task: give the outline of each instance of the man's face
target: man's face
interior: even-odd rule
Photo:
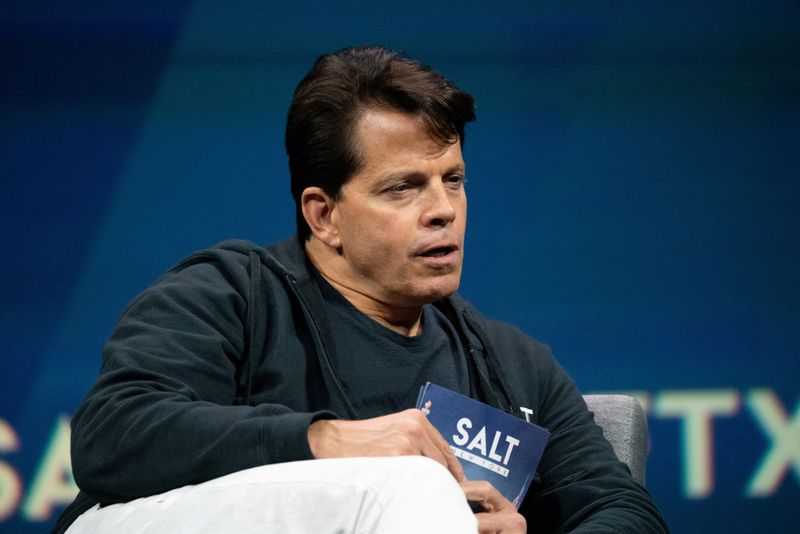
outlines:
[[[442,146],[427,133],[421,120],[409,114],[386,110],[367,110],[356,124],[356,135],[363,163],[361,170],[346,182],[331,214],[331,220],[338,230],[345,267],[338,282],[373,300],[392,306],[416,306],[437,300],[455,292],[459,284],[462,266],[467,204],[464,186],[465,171],[460,142]]]

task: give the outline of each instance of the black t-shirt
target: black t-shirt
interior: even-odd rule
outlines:
[[[360,418],[369,418],[396,412],[415,406],[420,387],[429,381],[469,396],[469,383],[465,357],[460,338],[450,322],[438,309],[431,305],[423,306],[422,331],[416,336],[406,336],[390,330],[357,309],[317,273],[315,273],[331,320],[337,358],[333,363]]]

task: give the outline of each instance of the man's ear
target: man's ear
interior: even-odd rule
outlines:
[[[337,249],[341,247],[341,241],[338,230],[333,219],[333,212],[336,206],[335,202],[325,191],[318,187],[308,187],[302,192],[301,199],[302,212],[305,219],[315,237],[330,247]]]

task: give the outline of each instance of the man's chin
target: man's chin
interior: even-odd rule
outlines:
[[[460,277],[456,277],[455,280],[437,280],[423,287],[416,288],[412,294],[415,305],[422,305],[432,303],[448,297],[456,293],[459,287]]]

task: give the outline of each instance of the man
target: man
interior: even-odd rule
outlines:
[[[105,349],[102,373],[73,420],[73,469],[82,493],[62,516],[56,531],[91,532],[112,527],[119,532],[174,531],[176,522],[187,531],[214,531],[214,505],[235,505],[225,517],[265,523],[264,531],[318,531],[317,516],[325,518],[328,531],[475,532],[508,532],[557,531],[661,532],[667,528],[645,489],[633,482],[595,425],[576,388],[545,347],[510,326],[486,320],[457,294],[463,258],[466,215],[464,125],[475,118],[472,97],[426,66],[380,47],[361,47],[320,57],[296,90],[287,120],[286,140],[298,226],[298,237],[264,248],[243,242],[227,242],[184,260],[128,305]],[[489,484],[467,480],[445,441],[413,404],[420,386],[429,380],[550,428],[552,435],[535,481],[518,511]],[[126,517],[139,530],[124,530]],[[224,523],[231,532],[245,528]],[[477,503],[474,516],[466,501]]]

